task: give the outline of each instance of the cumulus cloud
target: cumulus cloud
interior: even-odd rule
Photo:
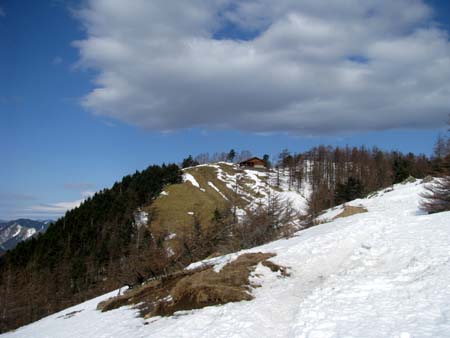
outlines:
[[[83,105],[96,114],[120,120],[144,128],[163,131],[194,127],[211,128],[229,128],[259,132],[317,133],[398,128],[426,128],[441,125],[446,119],[450,102],[450,46],[448,33],[433,23],[432,9],[420,0],[346,0],[277,0],[207,0],[189,0],[178,2],[159,0],[112,1],[90,1],[77,14],[87,32],[86,39],[74,42],[80,53],[80,66],[97,69],[96,88],[83,99]]]

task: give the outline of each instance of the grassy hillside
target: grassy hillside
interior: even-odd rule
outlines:
[[[183,238],[192,235],[197,226],[205,231],[211,224],[215,209],[220,210],[236,206],[236,214],[240,217],[244,216],[247,210],[254,208],[261,204],[265,204],[270,196],[279,195],[283,194],[282,189],[274,184],[274,177],[275,173],[267,171],[251,170],[243,169],[236,165],[222,162],[216,164],[204,165],[183,169],[184,183],[169,185],[152,204],[142,209],[149,214],[148,227],[153,235],[159,237],[166,235],[165,246],[176,252],[182,246]],[[303,198],[298,194],[291,192],[297,198]]]

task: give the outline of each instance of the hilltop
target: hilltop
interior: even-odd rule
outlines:
[[[242,218],[260,206],[267,205],[271,199],[278,199],[280,203],[287,204],[296,212],[302,213],[306,210],[307,199],[310,193],[310,185],[306,182],[298,189],[289,189],[287,173],[282,171],[268,170],[259,170],[248,168],[241,168],[238,164],[223,162],[200,165],[183,169],[183,182],[166,187],[157,198],[150,205],[142,207],[140,217],[145,220],[152,234],[157,237],[166,234],[165,246],[171,251],[179,249],[183,235],[192,231],[196,222],[206,231],[211,225],[215,210],[222,210],[229,208],[235,210],[237,218]]]

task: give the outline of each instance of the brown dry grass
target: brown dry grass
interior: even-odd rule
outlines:
[[[356,214],[368,212],[368,211],[366,208],[357,206],[344,206],[344,208],[342,212],[333,218],[333,220],[336,219],[346,217],[348,217]]]
[[[263,265],[267,267],[273,272],[280,272],[280,274],[284,277],[289,277],[290,275],[290,273],[288,273],[288,268],[274,263],[272,261],[266,260],[262,262],[262,266]]]
[[[215,272],[212,267],[208,267],[190,271],[183,270],[176,274],[157,280],[152,281],[138,289],[129,291],[123,295],[112,298],[100,303],[97,308],[102,311],[106,311],[126,305],[138,304],[141,314],[146,318],[154,316],[163,316],[172,315],[175,311],[198,309],[203,307],[253,299],[253,297],[249,292],[252,286],[249,281],[250,274],[254,271],[259,262],[274,272],[279,272],[281,276],[285,277],[289,276],[286,268],[267,260],[275,255],[271,253],[248,253],[240,256],[234,261],[224,266],[220,272]]]
[[[236,169],[236,167],[235,166],[223,163],[218,163],[218,166],[226,173],[231,176],[241,172],[243,171],[240,169]]]

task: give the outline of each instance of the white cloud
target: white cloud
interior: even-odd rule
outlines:
[[[73,43],[80,50],[80,65],[97,69],[96,88],[84,98],[83,105],[95,113],[153,130],[171,130],[190,127],[233,128],[258,132],[285,131],[296,133],[316,133],[361,130],[374,130],[405,127],[418,128],[435,127],[445,122],[450,104],[450,45],[447,33],[432,23],[432,10],[422,0],[345,0],[304,0],[252,0],[248,1],[226,0],[192,0],[175,3],[161,0],[124,2],[103,0],[91,2],[77,14],[87,30],[87,39]],[[226,37],[227,27],[240,32],[242,36],[257,36],[250,40],[214,39],[219,34]]]
[[[3,8],[1,6],[0,9],[0,17],[5,17],[6,15],[6,14]]]
[[[0,216],[4,219],[27,218],[57,218],[63,216],[65,212],[79,206],[84,201],[95,194],[93,191],[87,190],[80,191],[80,198],[73,201],[65,201],[50,203],[39,203],[37,196],[19,193],[0,193]],[[94,184],[86,183],[71,183],[64,186],[68,189],[77,190],[81,188],[92,187]]]
[[[81,191],[80,194],[82,198],[74,201],[67,201],[51,203],[44,203],[32,206],[28,208],[25,212],[31,214],[35,214],[46,215],[47,217],[56,216],[60,216],[64,215],[66,211],[70,210],[77,207],[84,201],[88,198],[93,196],[94,192],[85,190],[87,191]]]
[[[84,199],[86,199],[93,196],[96,193],[92,191],[83,191],[82,190],[81,195]]]
[[[81,199],[79,200],[67,202],[60,202],[47,204],[43,204],[37,205],[31,207],[26,211],[30,211],[36,213],[42,213],[50,215],[62,215],[67,211],[74,208],[79,206],[84,200],[85,199]]]

